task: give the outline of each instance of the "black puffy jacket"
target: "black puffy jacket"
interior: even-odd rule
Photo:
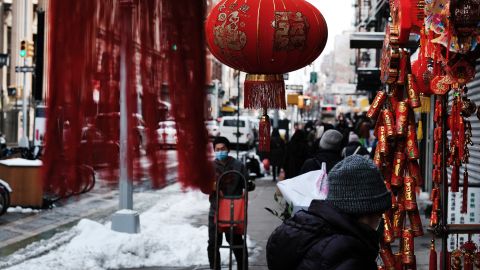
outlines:
[[[341,150],[320,150],[314,157],[306,160],[303,164],[300,171],[300,174],[303,174],[312,171],[316,170],[320,170],[322,162],[325,162],[327,171],[328,172],[340,161],[342,160],[341,154]]]
[[[269,269],[274,270],[372,270],[377,270],[376,260],[379,249],[379,235],[369,227],[344,214],[324,201],[312,201],[308,211],[300,211],[292,218],[287,220],[272,233],[267,244],[267,260]]]

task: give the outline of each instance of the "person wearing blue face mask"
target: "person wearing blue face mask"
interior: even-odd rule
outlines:
[[[247,180],[247,171],[243,163],[228,155],[230,150],[230,143],[228,139],[224,137],[216,137],[213,142],[213,146],[215,153],[215,158],[214,162],[215,174],[217,180],[225,172],[234,170],[240,172]],[[208,222],[208,229],[209,235],[207,251],[210,265],[210,269],[214,269],[215,245],[215,225],[214,220],[216,208],[216,195],[215,197],[216,180],[214,183],[214,191],[209,195],[210,207]],[[223,179],[219,188],[225,195],[241,195],[244,189],[244,182],[239,177],[234,179]],[[234,249],[233,252],[237,262],[238,269],[242,269],[244,264],[248,270],[248,255],[244,259],[242,249]],[[229,233],[225,233],[225,238],[230,245],[246,245],[242,234],[234,234],[231,240]],[[219,232],[217,239],[219,247],[222,241],[222,233]],[[217,269],[220,269],[220,263],[217,264]],[[217,252],[217,258],[220,258],[219,252]]]

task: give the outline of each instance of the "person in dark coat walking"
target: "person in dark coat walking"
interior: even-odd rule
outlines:
[[[220,264],[220,253],[216,251],[217,261],[217,266],[214,268],[215,250],[215,224],[214,220],[217,207],[216,204],[216,195],[215,190],[216,186],[216,182],[223,173],[234,170],[240,172],[247,180],[247,171],[243,163],[228,155],[230,148],[230,143],[228,139],[224,137],[216,137],[213,142],[215,154],[214,166],[216,179],[215,183],[214,190],[209,196],[210,208],[208,219],[208,245],[207,249],[210,268],[211,269],[221,269]],[[235,177],[232,179],[224,180],[220,183],[219,188],[225,195],[241,195],[244,190],[244,183],[242,179]],[[239,270],[245,265],[245,269],[248,269],[248,254],[244,259],[242,248],[236,249],[232,249],[237,262],[237,266]],[[246,242],[243,238],[242,234],[233,233],[233,239],[230,239],[230,234],[225,232],[225,238],[230,245],[245,245],[246,250]],[[221,246],[222,242],[223,233],[219,232],[217,236],[217,246]]]
[[[286,178],[292,178],[299,175],[302,166],[305,160],[309,158],[307,140],[305,131],[299,129],[296,130],[291,139],[287,144],[285,154],[284,169]]]
[[[360,143],[358,135],[352,132],[350,132],[348,141],[349,141],[345,148],[344,148],[342,152],[342,156],[343,158],[354,154],[360,155],[366,157],[370,157],[370,154],[366,148]]]
[[[328,174],[329,192],[325,201],[314,200],[307,211],[298,211],[293,218],[287,220],[272,233],[267,244],[267,262],[270,270],[296,269],[301,270],[321,269],[336,270],[377,270],[376,260],[379,250],[379,243],[381,235],[381,215],[391,207],[391,193],[387,190],[380,172],[371,160],[358,155],[352,155],[339,162]]]
[[[281,137],[278,128],[274,128],[271,135],[270,146],[270,152],[269,154],[270,164],[272,168],[273,181],[276,181],[276,177],[278,176],[279,170],[283,167],[283,163],[285,156],[285,143]]]
[[[319,150],[315,156],[305,161],[300,171],[300,175],[315,170],[320,170],[322,162],[325,162],[327,166],[327,172],[329,172],[333,167],[336,164],[342,159],[341,154],[341,150],[343,138],[342,134],[339,131],[332,129],[325,131],[322,136],[319,143]]]

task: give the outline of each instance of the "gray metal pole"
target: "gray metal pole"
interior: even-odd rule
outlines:
[[[132,27],[133,3],[131,0],[120,0],[122,21],[121,29],[120,66],[120,147],[119,168],[120,172],[119,187],[119,206],[120,210],[115,213],[112,217],[112,229],[116,231],[130,233],[138,233],[140,229],[139,214],[133,210],[133,184],[128,178],[128,162],[127,158],[128,140],[128,119],[127,96],[128,87],[132,85],[130,81],[132,77],[130,74],[133,67],[131,63],[133,52],[133,31]]]
[[[120,192],[120,209],[133,209],[133,191],[132,182],[128,180],[128,166],[127,159],[128,137],[128,120],[127,113],[128,115],[127,102],[127,58],[127,52],[126,52],[128,44],[125,44],[126,38],[122,39],[122,44],[120,54],[120,158],[119,164],[120,176],[119,186]],[[131,28],[131,22],[127,26],[126,23],[122,26]]]
[[[26,148],[29,146],[29,142],[27,134],[27,123],[28,119],[27,110],[27,106],[28,100],[27,96],[28,91],[27,78],[26,72],[24,72],[23,75],[23,80],[22,103],[22,108],[23,120],[22,125],[23,123],[23,129],[22,136],[19,142],[19,146],[22,147]],[[24,0],[24,21],[25,19],[24,28],[24,32],[23,34],[24,38],[28,39],[27,34],[28,28],[27,30],[28,18],[28,0]],[[26,66],[27,64],[27,56],[24,57],[23,65]]]

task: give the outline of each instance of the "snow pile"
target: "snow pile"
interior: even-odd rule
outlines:
[[[200,192],[193,191],[181,192],[180,185],[176,184],[159,191],[164,195],[160,201],[150,209],[140,215],[141,234],[127,234],[115,232],[110,229],[110,222],[104,225],[84,218],[72,230],[75,236],[67,243],[43,256],[26,261],[9,269],[35,270],[50,269],[104,269],[127,268],[151,266],[179,266],[208,265],[208,259],[206,250],[208,237],[208,226],[197,226],[191,225],[196,221],[191,217],[201,215],[207,215],[209,206],[208,197]],[[228,255],[227,250],[222,250],[222,256],[224,264]],[[252,242],[247,242],[249,246],[253,246]]]
[[[19,213],[26,214],[37,213],[41,211],[42,210],[27,208],[23,208],[19,206],[15,206],[17,207],[9,207],[7,210],[8,213]]]
[[[42,165],[43,164],[41,160],[29,160],[21,158],[11,158],[13,159],[9,159],[1,160],[0,163],[1,164],[8,166],[27,166],[25,167],[32,166],[37,167]]]

